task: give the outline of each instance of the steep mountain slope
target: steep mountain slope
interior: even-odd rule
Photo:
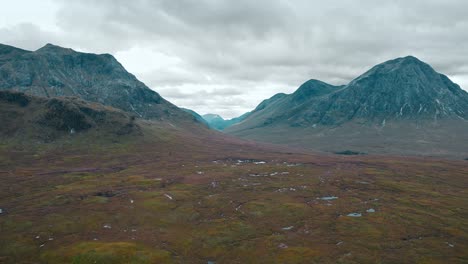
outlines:
[[[0,45],[0,90],[15,90],[43,97],[74,96],[79,97],[87,101],[97,102],[133,113],[142,118],[163,120],[168,119],[172,122],[177,122],[181,120],[194,120],[194,118],[167,101],[140,81],[133,75],[127,72],[119,62],[112,56],[108,54],[99,55],[80,52],[48,44],[34,52],[21,50],[16,48],[4,45]]]
[[[402,154],[444,154],[466,155],[468,124],[468,94],[442,74],[437,73],[427,64],[411,56],[388,61],[374,67],[345,86],[334,87],[318,81],[312,80],[307,82],[291,95],[276,95],[268,100],[266,106],[263,101],[252,114],[241,123],[226,129],[228,133],[247,138],[277,143],[281,143],[334,152],[351,148],[368,152]]]

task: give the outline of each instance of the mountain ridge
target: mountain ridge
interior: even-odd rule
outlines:
[[[468,94],[456,84],[451,82],[445,75],[437,73],[427,64],[412,56],[406,56],[379,64],[352,80],[348,85],[335,86],[316,80],[312,79],[304,83],[291,95],[277,94],[259,104],[253,112],[265,111],[267,116],[274,112],[280,112],[274,118],[270,117],[269,120],[282,118],[291,121],[290,125],[306,124],[337,125],[356,118],[368,119],[378,123],[389,119],[429,117],[433,119],[450,116],[468,120]],[[287,104],[279,110],[273,109],[263,110],[272,102],[276,103],[273,108],[278,108],[278,103]],[[390,84],[384,82],[389,80]],[[297,115],[302,112],[302,116]]]
[[[424,137],[419,147],[426,154],[438,148],[444,149],[447,153],[454,149],[459,153],[466,153],[453,142],[468,142],[464,134],[468,133],[468,94],[446,76],[437,72],[429,65],[412,56],[406,56],[381,63],[373,67],[344,86],[333,86],[313,79],[304,83],[294,93],[287,95],[278,94],[263,101],[244,121],[226,129],[226,133],[245,138],[273,143],[290,144],[316,150],[341,151],[351,147],[361,152],[374,151],[381,146],[383,152],[389,143],[397,145],[392,153],[414,153],[410,151],[411,147],[420,143],[413,143]]]
[[[88,101],[102,103],[134,114],[141,118],[147,119],[170,120],[174,122],[198,122],[191,116],[163,98],[156,92],[149,88],[130,73],[110,54],[98,54],[78,52],[71,49],[51,44],[47,44],[35,51],[28,51],[5,45],[0,46],[0,90],[13,90],[43,97],[75,96]]]

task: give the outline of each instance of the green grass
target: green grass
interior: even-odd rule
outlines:
[[[49,263],[62,263],[85,264],[99,263],[108,264],[125,264],[130,263],[134,264],[159,263],[163,262],[166,263],[171,263],[171,254],[164,250],[156,249],[150,250],[134,243],[124,242],[110,242],[106,243],[102,242],[84,242],[73,246],[61,248],[56,252],[46,252],[41,255],[41,258]]]

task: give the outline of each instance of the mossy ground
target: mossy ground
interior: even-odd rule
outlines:
[[[85,137],[79,141],[63,140],[52,145],[36,145],[28,148],[6,143],[0,146],[0,207],[4,210],[0,217],[0,263],[205,263],[212,261],[219,263],[457,263],[468,262],[468,209],[467,177],[468,169],[466,161],[366,156],[352,157],[299,154],[261,150],[249,145],[238,145],[220,141],[208,143],[201,137],[174,144],[177,134],[155,132],[157,140],[147,138],[138,144],[125,140],[110,142],[106,139],[92,141]],[[326,196],[337,196],[335,200],[317,199]],[[348,217],[352,212],[361,213],[362,217]],[[370,208],[375,209],[374,213],[365,212]]]

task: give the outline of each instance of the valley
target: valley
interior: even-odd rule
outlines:
[[[191,110],[177,107],[136,79],[112,55],[83,53],[49,44],[35,51],[27,51],[4,45],[0,46],[0,224],[0,263],[359,263],[468,263],[468,209],[468,167],[466,111],[468,95],[448,79],[414,57],[399,58],[375,67],[346,86],[334,86],[315,80],[308,81],[291,95],[281,93],[263,101],[252,111],[238,118],[225,120],[218,115],[200,115]]]

